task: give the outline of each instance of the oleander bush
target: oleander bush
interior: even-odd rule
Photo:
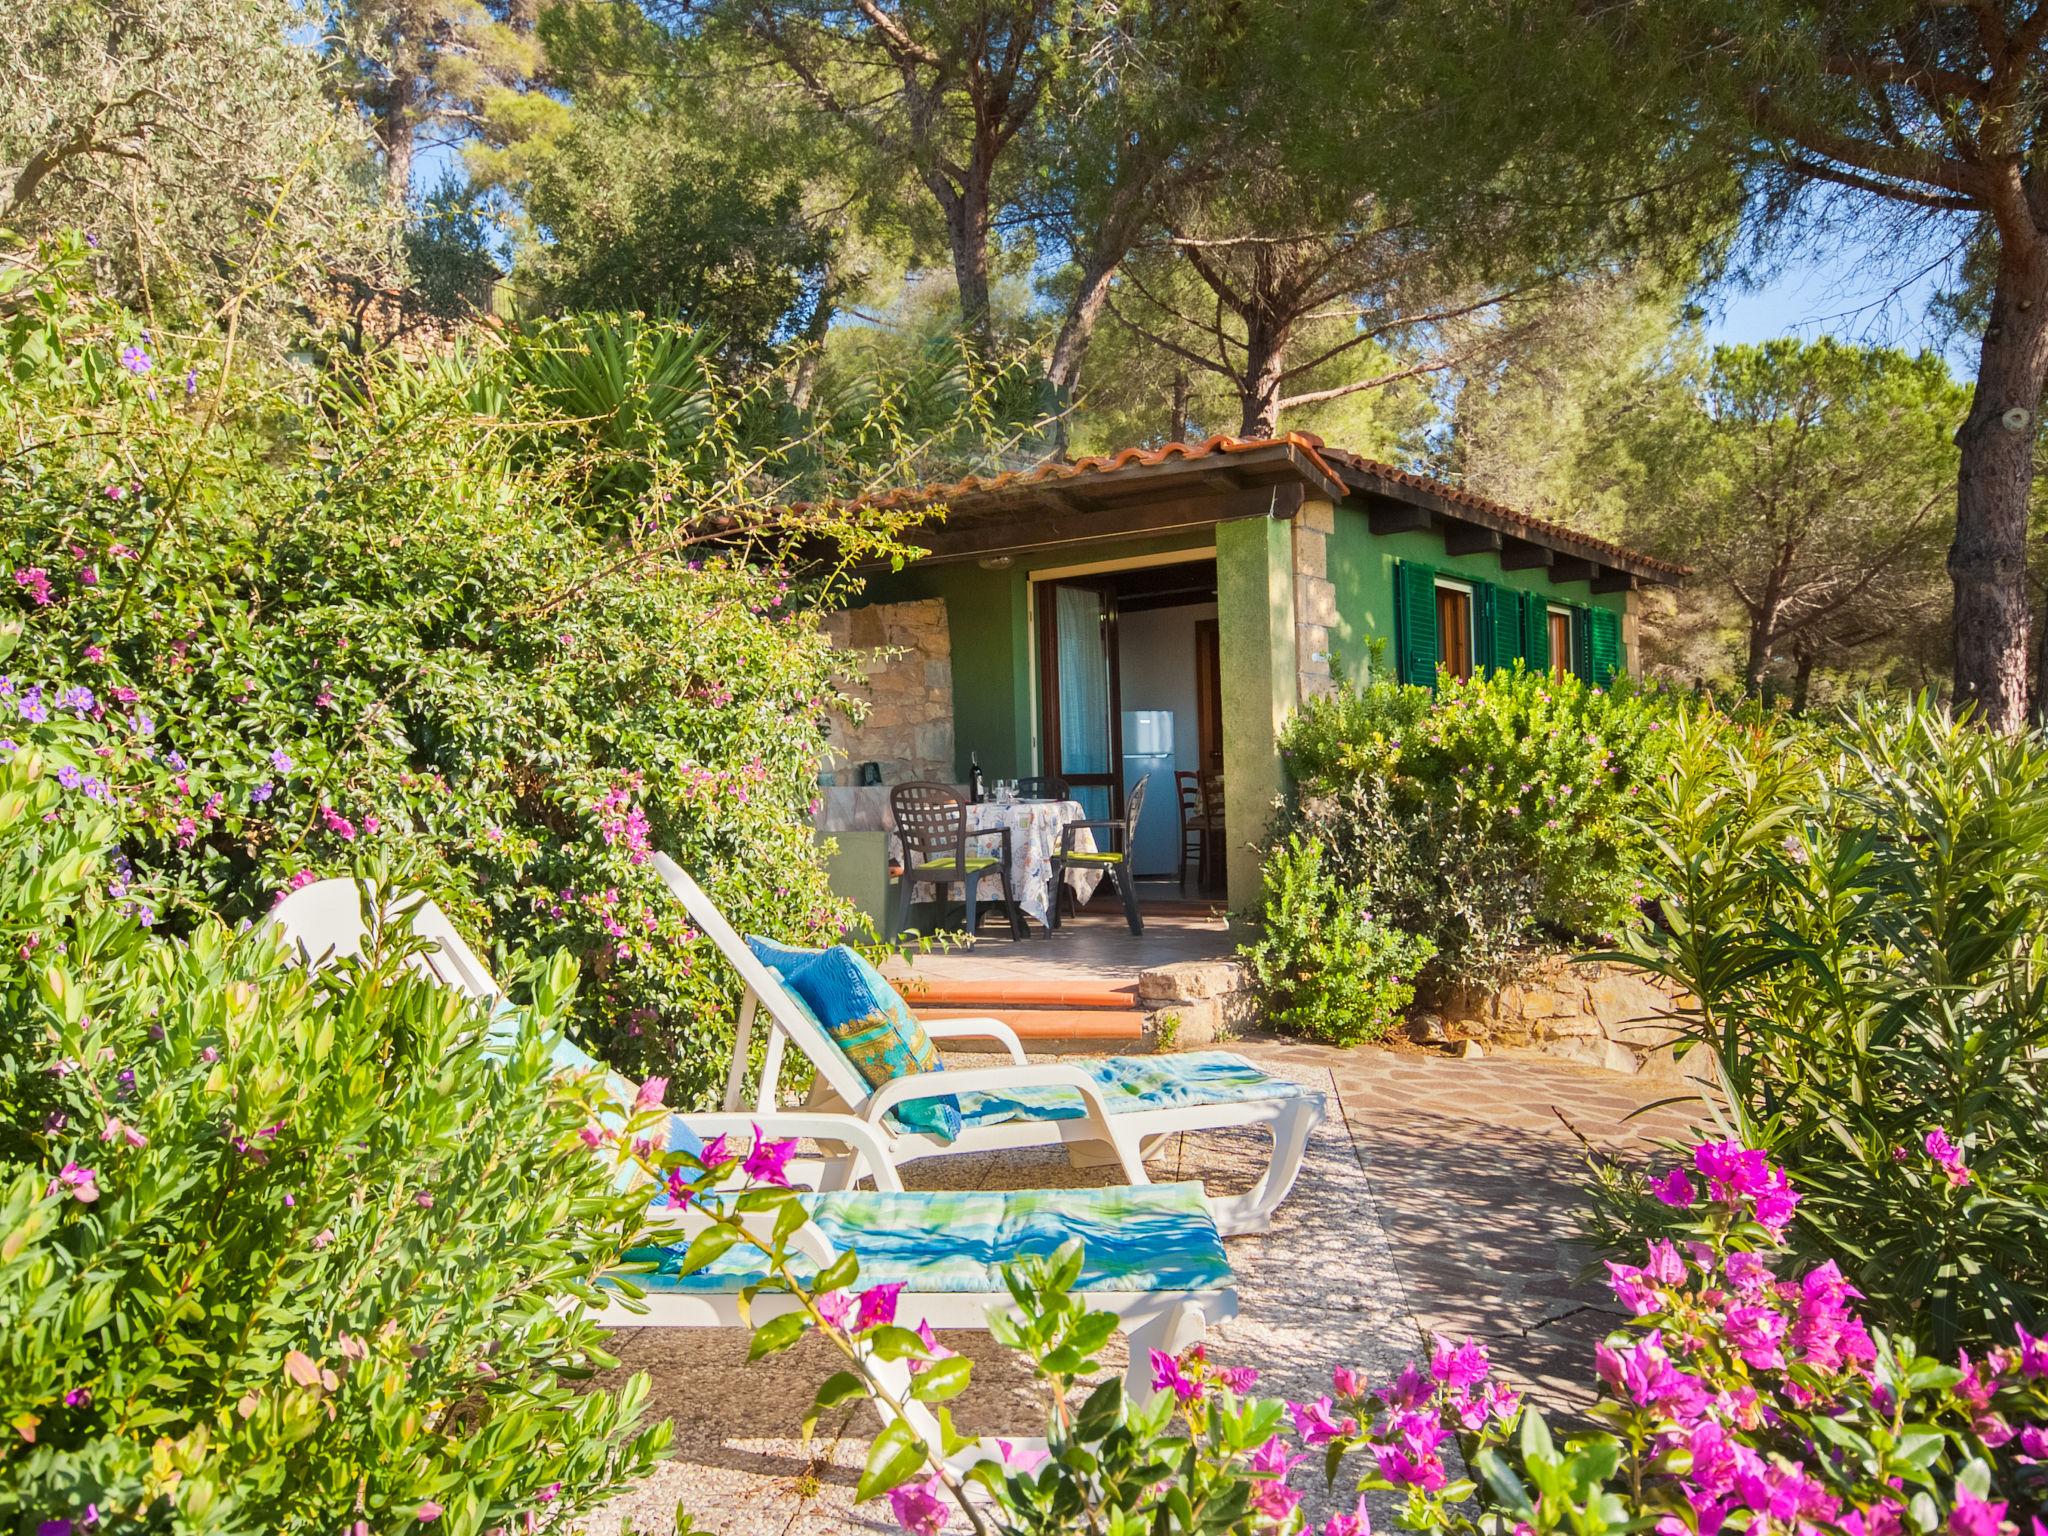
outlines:
[[[1990,734],[1920,701],[1865,705],[1827,727],[1732,721],[1703,707],[1682,712],[1666,733],[1674,745],[1668,773],[1645,788],[1637,810],[1649,877],[1660,891],[1664,923],[1634,930],[1620,957],[1675,981],[1698,1002],[1679,1021],[1697,1074],[1721,1086],[1720,1107],[1734,1133],[1782,1163],[1802,1201],[1788,1238],[1803,1256],[1836,1262],[1886,1328],[1943,1351],[2003,1344],[2013,1321],[2048,1327],[2048,740]],[[1611,1242],[1634,1242],[1685,1218],[1684,1189],[1656,1191],[1622,1170],[1609,1170],[1595,1230]]]
[[[814,616],[846,593],[851,561],[900,557],[903,516],[842,510],[835,495],[913,478],[987,423],[992,383],[969,372],[889,381],[794,419],[768,378],[727,373],[686,329],[627,317],[566,317],[425,362],[367,360],[338,375],[240,371],[228,343],[158,332],[93,292],[76,251],[54,247],[0,274],[0,651],[0,736],[64,725],[83,754],[117,753],[124,777],[108,789],[126,869],[163,889],[157,917],[178,932],[210,913],[253,919],[289,885],[343,869],[369,849],[509,955],[566,947],[582,964],[578,1029],[623,1071],[661,1070],[687,1103],[715,1092],[731,1042],[736,982],[706,954],[645,863],[657,845],[691,868],[741,927],[804,943],[836,937],[847,914],[829,892],[808,826],[828,716],[845,702]]]
[[[1643,890],[1635,856],[1642,837],[1627,809],[1661,768],[1664,705],[1622,684],[1598,689],[1575,677],[1532,673],[1519,666],[1428,689],[1396,683],[1376,670],[1302,706],[1281,740],[1290,786],[1273,847],[1280,851],[1295,834],[1321,845],[1326,870],[1384,921],[1435,946],[1430,976],[1445,983],[1491,985],[1508,978],[1532,945],[1575,945],[1617,934],[1635,922]]]
[[[597,1108],[595,1084],[554,1077],[541,1035],[567,1019],[575,967],[563,957],[537,973],[517,1045],[487,1057],[477,1007],[404,967],[403,923],[377,929],[365,957],[309,978],[266,930],[240,933],[209,917],[172,939],[140,921],[162,895],[106,854],[123,815],[56,755],[20,746],[0,760],[0,1528],[58,1536],[122,1532],[509,1531],[555,1525],[648,1471],[668,1440],[668,1425],[641,1426],[645,1378],[598,1390],[583,1378],[616,1364],[581,1307],[641,1228],[646,1193],[624,1194],[582,1136]],[[95,769],[120,773],[118,751]]]
[[[1406,934],[1376,919],[1360,889],[1339,882],[1325,869],[1322,845],[1297,833],[1268,857],[1259,935],[1239,950],[1258,995],[1262,1017],[1293,1034],[1334,1044],[1350,1045],[1382,1038],[1394,1027],[1413,998],[1415,977],[1434,952],[1430,940]]]

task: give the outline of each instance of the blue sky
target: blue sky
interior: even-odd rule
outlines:
[[[1731,285],[1708,297],[1708,335],[1717,342],[1752,342],[1789,334],[1810,338],[1827,333],[1846,341],[1893,345],[1915,351],[1929,346],[1940,349],[1961,378],[1974,374],[1973,344],[1947,335],[1929,317],[1929,304],[1941,287],[1945,261],[1939,248],[1882,253],[1869,243],[1846,242],[1787,261],[1771,279],[1752,289]]]

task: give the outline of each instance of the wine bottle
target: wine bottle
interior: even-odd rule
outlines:
[[[983,773],[978,761],[978,753],[970,753],[969,802],[977,805],[982,802],[985,794]]]

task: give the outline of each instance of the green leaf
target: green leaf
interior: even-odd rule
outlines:
[[[741,1238],[741,1231],[734,1226],[719,1225],[706,1228],[690,1244],[677,1266],[681,1274],[695,1273],[714,1262],[732,1248]]]
[[[855,1503],[863,1502],[900,1486],[918,1474],[925,1465],[925,1448],[912,1430],[901,1419],[891,1419],[873,1441],[855,1492]]]
[[[912,1378],[911,1395],[921,1401],[940,1401],[956,1396],[968,1386],[972,1363],[966,1358],[958,1355],[933,1362]]]
[[[753,1361],[789,1348],[800,1339],[810,1323],[807,1315],[799,1310],[780,1313],[755,1329],[748,1353],[748,1360]]]
[[[891,1361],[909,1358],[926,1358],[929,1354],[928,1348],[916,1333],[900,1327],[889,1325],[875,1328],[865,1338],[865,1344],[880,1360]]]

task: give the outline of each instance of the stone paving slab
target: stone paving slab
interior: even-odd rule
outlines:
[[[1257,1040],[1239,1047],[1273,1071],[1322,1088],[1333,1100],[1332,1114],[1312,1139],[1302,1178],[1269,1233],[1232,1241],[1241,1316],[1210,1333],[1213,1358],[1261,1369],[1260,1390],[1300,1398],[1327,1390],[1330,1366],[1343,1362],[1383,1382],[1435,1331],[1483,1340],[1510,1375],[1566,1409],[1586,1402],[1592,1344],[1619,1321],[1604,1291],[1577,1278],[1586,1257],[1571,1239],[1585,1142],[1620,1156],[1646,1157],[1655,1136],[1681,1134],[1689,1117],[1670,1109],[1627,1118],[1671,1086],[1541,1058],[1460,1059],[1375,1048],[1347,1050]],[[830,1347],[815,1340],[771,1361],[748,1365],[738,1332],[641,1329],[616,1336],[623,1370],[648,1370],[654,1382],[650,1416],[676,1419],[675,1450],[654,1475],[586,1523],[591,1536],[616,1536],[632,1520],[640,1531],[667,1531],[679,1499],[704,1530],[727,1536],[891,1531],[885,1505],[852,1506],[850,1493],[875,1423],[864,1407],[822,1434],[808,1457],[796,1433],[814,1387],[836,1366]],[[1042,1433],[1043,1410],[1028,1376],[978,1332],[946,1333],[944,1343],[976,1360],[975,1385],[956,1405],[956,1420],[972,1432]],[[1113,1181],[1113,1168],[1077,1168],[1055,1150],[929,1160],[905,1170],[912,1187],[1065,1187]],[[1265,1140],[1254,1132],[1177,1137],[1151,1166],[1155,1179],[1201,1177],[1216,1194],[1245,1189],[1263,1163]],[[1341,1495],[1310,1500],[1316,1516],[1349,1503]]]

